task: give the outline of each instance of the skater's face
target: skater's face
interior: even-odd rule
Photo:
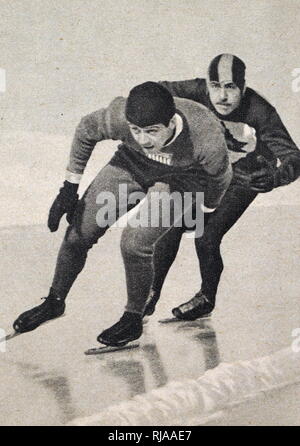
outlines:
[[[218,113],[225,116],[231,113],[239,106],[241,101],[242,93],[240,89],[236,84],[231,81],[225,81],[221,82],[209,81],[208,84],[208,90],[211,102]]]
[[[128,122],[131,133],[133,137],[136,141],[144,150],[152,152],[154,151],[158,151],[163,148],[166,143],[171,140],[174,134],[175,130],[175,119],[171,118],[168,127],[161,123],[156,124],[144,127],[140,127],[132,123]]]

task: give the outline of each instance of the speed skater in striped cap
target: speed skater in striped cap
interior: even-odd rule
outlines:
[[[214,58],[210,64],[208,70],[208,79],[207,86],[211,102],[218,114],[225,116],[230,115],[240,104],[242,96],[245,90],[245,70],[246,68],[244,62],[236,56],[229,54],[223,54]]]
[[[200,103],[212,111],[224,126],[229,158],[233,168],[233,178],[219,206],[211,212],[205,214],[205,227],[203,236],[195,239],[195,246],[199,262],[201,277],[200,289],[193,298],[172,310],[173,315],[179,319],[190,320],[206,316],[214,309],[217,291],[223,269],[223,263],[220,247],[224,236],[240,218],[259,193],[266,193],[277,187],[287,185],[300,177],[300,152],[283,123],[276,109],[256,91],[246,85],[246,65],[238,56],[230,54],[221,54],[213,58],[209,65],[206,78],[198,78],[176,81],[165,81],[161,82],[174,96],[188,99]],[[152,314],[159,298],[166,275],[177,254],[180,241],[179,237],[167,241],[168,250],[157,244],[154,265],[155,275],[145,312],[146,316]],[[163,254],[164,265],[159,261]]]

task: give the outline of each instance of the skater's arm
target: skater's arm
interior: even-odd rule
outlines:
[[[208,183],[206,192],[204,198],[204,203],[206,212],[215,209],[220,203],[223,197],[231,182],[232,178],[232,168],[228,158],[227,147],[224,151],[224,146],[220,141],[219,151],[206,157],[204,161],[203,168],[207,172],[208,176]]]
[[[202,102],[201,100],[202,94],[205,89],[205,80],[196,78],[194,79],[178,81],[164,81],[158,82],[163,86],[168,89],[170,93],[174,96],[188,99],[193,100],[198,102]]]
[[[88,161],[97,143],[109,139],[115,140],[124,139],[127,129],[124,111],[125,109],[125,99],[118,96],[107,108],[103,108],[88,115],[82,118],[76,129],[71,148],[69,162],[67,167],[66,180],[75,183],[79,183]]]
[[[265,112],[260,114],[261,118],[258,123],[257,128],[257,133],[259,137],[259,142],[273,152],[276,157],[280,160],[280,166],[275,169],[275,181],[274,185],[275,187],[288,184],[297,179],[300,175],[300,152],[288,132],[281,120],[275,108],[268,104],[265,108]]]
[[[219,205],[226,191],[230,184],[232,177],[232,168],[229,161],[227,145],[224,134],[224,128],[216,118],[208,111],[201,111],[202,116],[199,116],[195,126],[190,126],[192,131],[191,133],[194,144],[196,158],[201,167],[207,173],[208,182],[203,204],[208,208],[213,209]]]

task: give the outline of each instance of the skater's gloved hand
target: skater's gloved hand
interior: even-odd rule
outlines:
[[[265,193],[271,191],[275,187],[276,183],[276,168],[268,161],[262,156],[258,156],[257,160],[260,165],[260,169],[256,171],[250,175],[250,189],[256,192],[261,193]]]
[[[250,184],[250,178],[249,173],[243,170],[238,167],[235,167],[233,171],[233,180],[234,184],[247,188],[249,188]]]
[[[63,186],[54,201],[50,209],[48,219],[48,227],[51,232],[55,232],[58,228],[61,219],[64,214],[67,214],[66,218],[69,224],[71,224],[75,211],[78,200],[78,196],[77,192],[79,185],[75,184],[65,181]]]

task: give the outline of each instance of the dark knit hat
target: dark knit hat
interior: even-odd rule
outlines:
[[[144,127],[161,123],[167,126],[174,115],[176,110],[174,100],[170,92],[166,88],[155,82],[146,82],[135,87],[131,90],[127,99],[125,114],[128,121],[140,127]]]
[[[208,77],[209,81],[223,82],[224,81],[231,81],[235,83],[242,91],[245,84],[245,71],[246,67],[243,61],[234,55],[228,54],[222,54],[215,57],[211,62],[208,69]]]

